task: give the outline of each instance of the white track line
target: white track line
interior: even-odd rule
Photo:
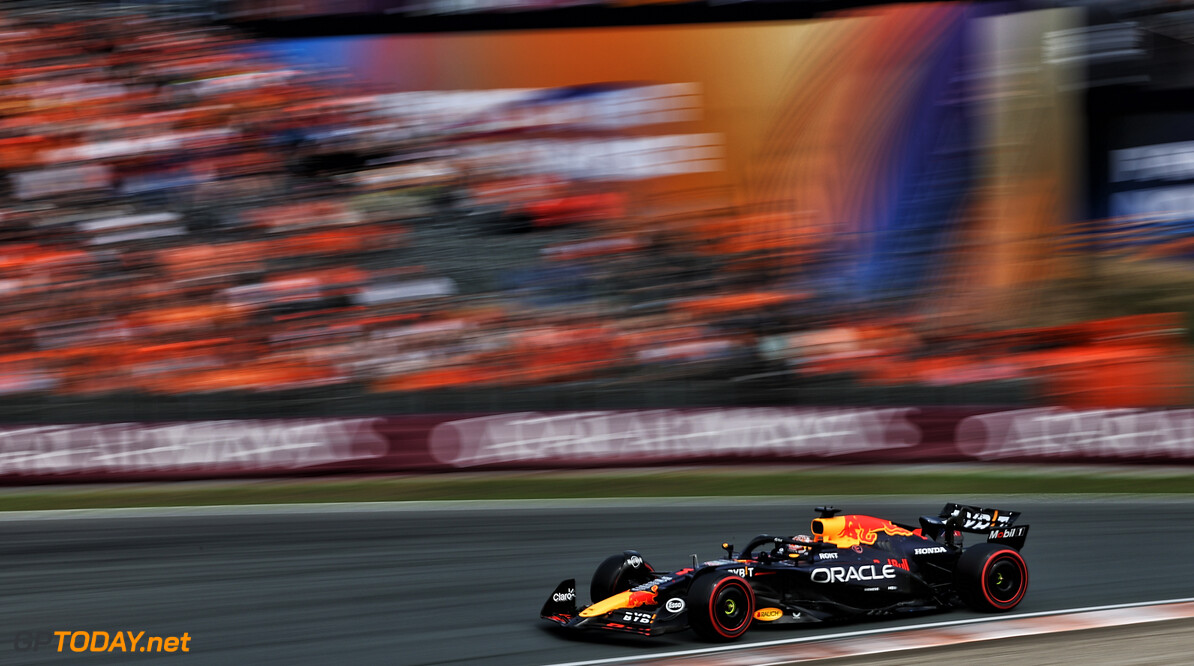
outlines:
[[[694,657],[730,656],[736,652],[763,651],[772,652],[771,648],[887,636],[883,642],[866,641],[852,648],[831,650],[819,656],[805,653],[788,655],[767,655],[780,658],[772,662],[759,661],[757,654],[749,662],[736,658],[700,661],[713,664],[782,664],[826,658],[872,654],[880,652],[930,647],[943,644],[940,634],[928,639],[893,642],[891,636],[965,627],[976,627],[983,630],[951,633],[946,637],[949,644],[953,644],[1009,637],[1166,620],[1194,616],[1194,597],[1019,614],[995,618],[974,618],[900,627],[853,631],[788,639],[651,654],[582,661],[556,663],[549,666],[600,666],[608,664],[647,663],[661,663],[671,660],[687,660]],[[1048,617],[1060,620],[1045,627],[1035,623],[1031,626],[1016,627],[1017,621]],[[1175,606],[1170,613],[1163,606]]]

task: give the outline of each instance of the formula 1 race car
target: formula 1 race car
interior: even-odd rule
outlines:
[[[809,536],[784,537],[756,536],[738,553],[731,544],[722,543],[727,557],[697,564],[668,573],[657,572],[638,552],[630,550],[608,557],[597,567],[590,585],[592,604],[578,609],[575,578],[560,583],[541,609],[541,617],[567,629],[623,632],[651,636],[689,629],[705,641],[730,641],[740,638],[754,623],[774,625],[799,624],[965,607],[980,611],[1003,612],[1015,608],[1025,596],[1029,574],[1021,552],[1029,526],[1014,524],[1020,513],[950,503],[937,516],[921,516],[919,528],[865,515],[840,515],[834,507],[817,507]],[[963,533],[986,534],[986,541],[963,548]]]

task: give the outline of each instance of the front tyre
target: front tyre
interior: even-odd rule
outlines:
[[[636,551],[628,550],[607,558],[598,566],[593,575],[590,588],[590,599],[595,603],[653,579],[653,567]]]
[[[740,638],[750,626],[755,612],[755,597],[750,584],[741,576],[725,573],[700,576],[694,581],[689,593],[689,623],[697,637],[704,641],[727,642]]]
[[[967,549],[960,558],[955,573],[955,587],[965,604],[975,610],[985,612],[1002,612],[1010,610],[1019,604],[1026,592],[1028,583],[1028,571],[1025,561],[1018,551],[991,543],[982,543]]]

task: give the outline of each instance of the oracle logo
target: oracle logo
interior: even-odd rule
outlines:
[[[869,581],[896,578],[895,567],[891,565],[864,565],[848,567],[829,567],[814,569],[811,574],[811,580],[815,583],[825,583],[859,581]]]

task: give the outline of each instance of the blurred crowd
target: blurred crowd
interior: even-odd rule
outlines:
[[[1171,329],[1172,323],[1119,324],[1096,331],[1032,333],[1011,340],[961,334],[939,341],[908,312],[865,323],[828,309],[807,278],[817,239],[791,237],[783,213],[745,214],[714,205],[683,208],[637,200],[607,183],[524,169],[476,147],[493,129],[463,125],[409,96],[367,94],[336,73],[293,69],[260,56],[253,43],[226,29],[137,14],[81,18],[10,13],[0,20],[0,298],[0,394],[43,393],[97,395],[126,391],[178,395],[233,390],[265,391],[350,384],[372,391],[412,391],[444,387],[512,387],[577,380],[624,382],[661,378],[847,374],[877,385],[954,384],[1029,378],[1061,362],[1024,355],[1023,340],[1038,341],[1037,351],[1112,340],[1119,350],[1143,344],[1135,331]],[[1169,401],[1152,393],[1139,402]]]
[[[718,319],[795,299],[767,288],[778,261],[720,271],[704,240],[675,233],[665,224],[646,233],[627,226],[626,193],[505,167],[485,154],[471,160],[458,139],[467,132],[411,97],[366,95],[325,71],[297,71],[259,57],[252,44],[227,30],[155,17],[126,14],[87,19],[8,14],[1,27],[0,169],[6,174],[0,217],[0,392],[99,394],[129,390],[159,393],[279,389],[353,383],[384,391],[458,385],[507,386],[617,374],[692,362],[736,360],[754,353],[742,322],[718,327]]]

